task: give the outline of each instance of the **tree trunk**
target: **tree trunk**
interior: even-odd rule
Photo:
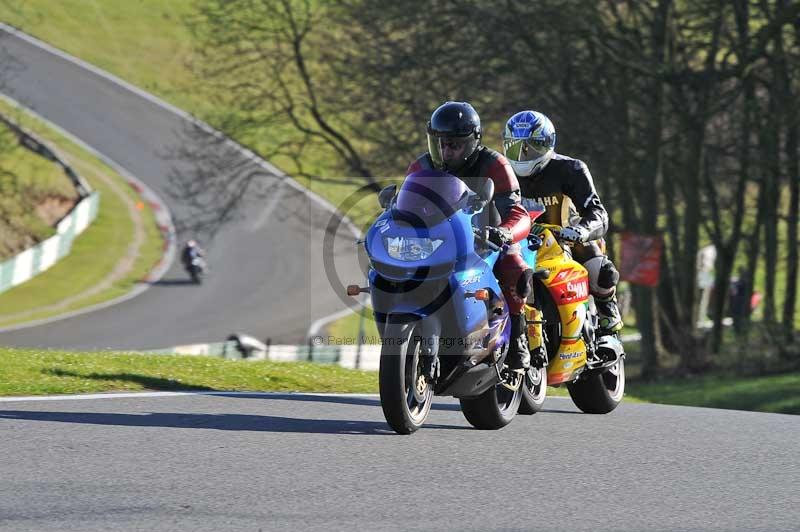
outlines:
[[[766,155],[766,160],[762,166],[765,172],[763,189],[764,201],[762,214],[764,238],[765,284],[763,303],[764,307],[764,323],[771,331],[775,329],[776,319],[776,272],[778,264],[778,222],[780,167],[780,155],[779,134],[781,123],[779,104],[773,92],[769,96],[769,111],[770,123],[764,128],[762,136],[762,153]]]
[[[683,337],[682,367],[691,371],[703,370],[707,364],[704,351],[697,348],[697,298],[696,259],[699,248],[700,225],[702,220],[700,195],[705,171],[705,145],[712,98],[717,91],[718,83],[714,75],[716,71],[716,57],[720,47],[720,38],[724,16],[724,7],[719,5],[714,19],[711,40],[707,53],[703,70],[704,77],[694,89],[697,93],[697,109],[686,118],[686,126],[689,130],[688,160],[683,191],[685,205],[682,236],[684,246],[682,263],[679,269],[681,286],[680,297],[680,304],[682,308],[680,325],[685,333]]]
[[[751,316],[752,310],[749,304],[755,291],[755,276],[757,268],[761,258],[761,250],[763,219],[764,203],[763,182],[759,182],[759,188],[755,226],[752,232],[746,240],[747,265],[745,283],[746,292],[745,296],[748,303],[748,312],[743,323],[742,336],[746,344],[749,340],[749,335],[751,327]]]
[[[752,113],[755,100],[755,90],[752,76],[747,74],[742,81],[743,87],[743,95],[741,103],[741,126],[738,139],[739,167],[739,174],[736,191],[731,234],[727,240],[718,239],[715,243],[718,252],[715,267],[716,273],[712,311],[713,327],[710,347],[712,353],[718,354],[721,348],[723,335],[723,321],[730,288],[730,278],[733,271],[733,264],[739,248],[744,218],[746,192],[750,169],[750,151],[752,123]],[[733,3],[738,34],[738,54],[743,64],[747,65],[751,64],[750,49],[750,21],[748,0],[737,0]],[[741,326],[746,320],[746,309],[732,309],[732,314],[745,312],[745,316],[737,315],[734,321],[734,327]],[[747,276],[747,272],[741,272],[740,277]],[[718,232],[722,233],[721,226]]]
[[[633,303],[636,309],[637,323],[642,337],[640,342],[642,362],[641,377],[645,379],[651,379],[657,376],[659,371],[658,358],[658,345],[657,314],[655,304],[654,289],[646,286],[636,286],[632,287]]]
[[[786,261],[786,281],[782,321],[784,342],[789,346],[795,343],[795,312],[797,295],[798,273],[798,263],[800,259],[798,255],[798,247],[800,243],[798,239],[798,210],[800,210],[800,153],[798,153],[798,126],[796,122],[789,127],[786,142],[786,154],[789,162],[788,166],[790,186],[790,202],[787,223],[786,239],[788,250]]]
[[[684,199],[686,204],[683,216],[683,263],[680,268],[681,298],[681,304],[682,310],[680,327],[686,333],[682,339],[683,349],[681,354],[682,358],[682,367],[690,369],[701,369],[705,364],[697,348],[696,340],[697,330],[697,268],[696,259],[699,248],[699,232],[701,221],[700,214],[701,208],[698,191],[700,186],[703,162],[706,121],[703,119],[692,140],[693,146],[690,153],[687,175],[690,179]]]
[[[664,84],[660,77],[653,77],[647,128],[647,158],[642,173],[643,180],[641,190],[640,205],[646,205],[650,202],[657,201],[658,193],[657,184],[661,178],[662,168],[662,148],[664,101]],[[656,289],[648,287],[638,287],[634,294],[634,301],[637,311],[637,323],[642,336],[641,344],[643,363],[642,376],[649,379],[658,373],[658,346],[657,309],[655,301]],[[653,55],[652,60],[654,64],[664,64],[668,51],[666,45],[666,32],[672,0],[660,0],[654,16],[652,39]],[[642,212],[642,221],[641,226],[644,233],[652,235],[657,234],[657,220],[658,208],[644,208]]]
[[[779,42],[778,50],[781,54],[780,62],[782,78],[782,98],[786,114],[787,128],[784,150],[787,166],[790,199],[787,217],[786,242],[788,249],[786,260],[786,282],[784,292],[782,319],[782,334],[784,342],[783,352],[790,352],[790,347],[795,343],[795,312],[797,295],[798,265],[800,258],[798,254],[798,211],[800,207],[800,160],[798,132],[798,113],[796,107],[797,96],[792,89],[792,83],[783,46],[783,34],[779,33],[776,37]],[[800,20],[795,23],[795,36],[800,39]]]

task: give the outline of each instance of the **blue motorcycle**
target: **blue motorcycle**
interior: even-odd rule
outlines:
[[[398,191],[395,186],[383,190],[379,198],[383,211],[366,234],[365,247],[370,263],[368,288],[350,287],[347,292],[369,291],[382,344],[379,375],[381,405],[387,422],[397,433],[409,434],[421,427],[429,413],[434,395],[459,397],[463,414],[474,427],[481,429],[498,429],[508,424],[516,414],[521,398],[521,374],[508,371],[504,362],[509,347],[510,325],[508,308],[493,271],[494,265],[506,250],[489,242],[481,230],[492,210],[493,182],[487,179],[480,193],[471,191],[461,179],[442,172],[424,171],[408,175]],[[532,246],[521,246],[528,265],[535,265],[536,253]]]

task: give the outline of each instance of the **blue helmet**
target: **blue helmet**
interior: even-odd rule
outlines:
[[[541,171],[548,163],[553,156],[556,139],[555,129],[551,121],[543,114],[536,111],[527,110],[516,113],[507,120],[503,136],[503,152],[517,175],[522,176],[532,176]]]

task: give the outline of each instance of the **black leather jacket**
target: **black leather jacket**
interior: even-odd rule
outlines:
[[[608,229],[608,214],[596,191],[591,174],[583,161],[555,153],[552,158],[542,171],[532,177],[518,176],[523,198],[522,203],[526,210],[532,210],[532,205],[537,202],[543,204],[546,210],[536,221],[564,226],[577,225],[584,227],[589,233],[587,241],[595,240],[604,236]]]

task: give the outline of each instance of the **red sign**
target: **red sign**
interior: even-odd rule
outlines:
[[[663,242],[661,235],[646,235],[624,232],[622,236],[621,264],[620,270],[621,278],[633,284],[638,284],[652,287],[658,285],[660,274],[660,265]]]

